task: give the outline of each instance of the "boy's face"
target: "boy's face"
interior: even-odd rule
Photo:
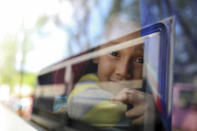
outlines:
[[[99,58],[94,59],[94,62],[98,64],[98,76],[101,82],[102,81],[111,81],[116,82],[122,80],[135,80],[142,79],[143,58],[143,45],[141,44],[136,46],[135,46],[124,49],[117,51],[111,52],[110,54],[98,57]]]

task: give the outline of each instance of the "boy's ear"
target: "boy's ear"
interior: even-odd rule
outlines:
[[[98,64],[98,57],[97,57],[93,59],[93,63]]]

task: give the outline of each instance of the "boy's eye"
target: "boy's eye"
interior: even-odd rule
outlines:
[[[117,57],[121,56],[120,55],[118,52],[114,51],[109,54],[116,57]]]
[[[142,57],[138,57],[138,59],[137,57],[135,62],[142,64],[144,63],[144,61]]]

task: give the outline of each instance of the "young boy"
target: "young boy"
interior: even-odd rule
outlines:
[[[150,123],[154,121],[154,115],[151,113],[146,113],[153,110],[154,106],[152,96],[146,94],[142,91],[137,90],[132,88],[133,85],[125,86],[124,81],[142,81],[143,61],[143,44],[138,45],[129,47],[114,51],[112,49],[111,53],[98,57],[93,59],[93,63],[97,65],[97,72],[84,75],[75,86],[74,90],[70,94],[68,100],[68,114],[71,118],[80,120],[89,123],[93,125],[104,127],[111,127],[124,128],[130,125],[139,125],[143,124],[146,118]],[[110,42],[106,45],[99,47],[99,50],[114,45],[136,38],[140,36],[140,32],[136,32],[136,33],[125,36]],[[111,91],[107,90],[108,86],[113,86]],[[129,105],[132,105],[131,109]]]
[[[93,59],[93,61],[97,66],[97,72],[84,75],[76,85],[74,89],[70,94],[68,100],[68,113],[71,118],[81,120],[97,126],[108,127],[119,127],[128,126],[128,124],[137,125],[143,124],[145,117],[145,112],[149,110],[154,107],[153,103],[146,103],[145,98],[149,101],[153,102],[152,97],[148,95],[141,91],[134,89],[130,88],[126,88],[123,84],[113,84],[115,90],[120,90],[120,92],[116,91],[115,94],[102,88],[103,84],[101,83],[106,83],[103,85],[111,85],[107,83],[119,83],[123,81],[136,80],[142,80],[143,58],[143,46],[141,43],[140,45],[134,46],[116,51],[112,51],[111,53]],[[107,46],[111,45],[115,45],[128,39],[127,38],[123,38],[118,41],[111,42]],[[150,122],[153,121],[152,114],[149,115],[151,116],[147,116]],[[127,105],[131,105],[134,106],[130,109],[127,109]],[[105,45],[98,48],[101,49],[105,48]]]

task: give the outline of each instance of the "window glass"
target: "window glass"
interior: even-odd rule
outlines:
[[[138,129],[142,130],[153,129],[153,131],[158,124],[157,123],[161,122],[159,115],[155,109],[154,98],[150,90],[152,89],[146,89],[146,85],[143,85],[143,75],[147,75],[143,71],[145,65],[144,60],[144,42],[144,37],[140,37],[137,32],[132,34],[128,35],[121,38],[100,46],[96,48],[90,53],[83,56],[78,56],[77,60],[73,60],[72,70],[72,74],[73,82],[69,93],[68,100],[68,115],[72,122],[81,121],[103,129],[107,129],[116,130],[114,129],[123,130]],[[146,37],[146,43],[152,44],[159,45],[159,34],[157,33]],[[84,68],[79,68],[81,64],[85,64]]]

